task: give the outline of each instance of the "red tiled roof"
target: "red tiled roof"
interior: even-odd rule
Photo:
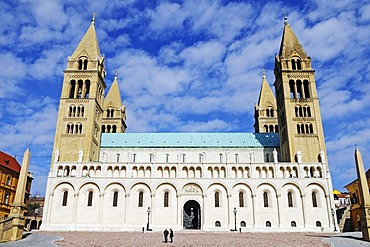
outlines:
[[[1,151],[0,152],[0,165],[14,171],[18,173],[20,173],[21,167],[20,165],[15,158]]]

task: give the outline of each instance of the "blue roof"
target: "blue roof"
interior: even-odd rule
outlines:
[[[106,148],[113,147],[111,148],[148,147],[164,147],[168,148],[175,147],[185,147],[194,148],[198,147],[202,148],[225,147],[233,148],[252,147],[279,147],[279,133],[103,133],[101,140],[101,147]]]

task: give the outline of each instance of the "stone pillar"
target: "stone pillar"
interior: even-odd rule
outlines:
[[[30,159],[30,151],[28,147],[24,154],[20,173],[17,186],[14,200],[10,211],[9,218],[12,218],[12,222],[10,238],[11,241],[14,241],[22,239],[23,231],[25,224],[24,211],[26,210],[24,200],[28,175],[28,170]]]
[[[357,172],[360,197],[359,195],[360,211],[361,211],[360,216],[361,225],[362,237],[365,241],[370,241],[370,197],[369,190],[363,163],[362,156],[358,148],[356,148],[355,153],[356,168]]]

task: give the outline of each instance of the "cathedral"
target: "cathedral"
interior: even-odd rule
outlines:
[[[53,153],[47,185],[42,230],[81,231],[141,231],[145,230],[162,231],[165,227],[176,230],[193,229],[208,231],[301,231],[333,232],[336,224],[333,198],[331,194],[332,182],[326,157],[326,150],[316,83],[311,61],[285,18],[280,50],[275,57],[275,97],[263,72],[261,89],[258,102],[255,106],[255,133],[126,133],[126,110],[121,98],[117,73],[108,92],[105,97],[106,81],[105,57],[101,56],[93,18],[90,26],[73,53],[68,58],[67,68],[65,69],[57,121]]]

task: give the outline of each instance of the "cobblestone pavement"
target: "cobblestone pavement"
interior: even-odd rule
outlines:
[[[111,247],[120,246],[198,246],[229,246],[245,246],[262,247],[267,246],[286,247],[290,246],[311,247],[328,247],[331,245],[321,240],[330,236],[333,234],[311,233],[251,233],[217,232],[219,233],[196,231],[191,232],[187,231],[181,232],[175,232],[174,243],[163,243],[163,236],[161,232],[148,232],[144,233],[136,232],[53,232],[52,234],[63,236],[64,240],[54,242],[59,246],[69,247],[74,246],[91,246],[100,247],[107,246]]]
[[[0,244],[1,247],[53,247],[58,246],[63,247],[78,246],[101,247],[106,246],[110,247],[121,246],[166,246],[170,247],[175,246],[219,246],[217,247],[226,246],[245,246],[262,247],[266,246],[287,247],[292,246],[309,247],[313,246],[334,247],[370,247],[370,242],[361,241],[361,232],[354,232],[334,234],[312,233],[238,233],[191,231],[187,231],[175,232],[175,236],[174,243],[164,243],[162,233],[158,232],[140,233],[142,232],[45,232],[31,231],[33,232],[24,234],[24,239],[14,242],[4,243]]]

